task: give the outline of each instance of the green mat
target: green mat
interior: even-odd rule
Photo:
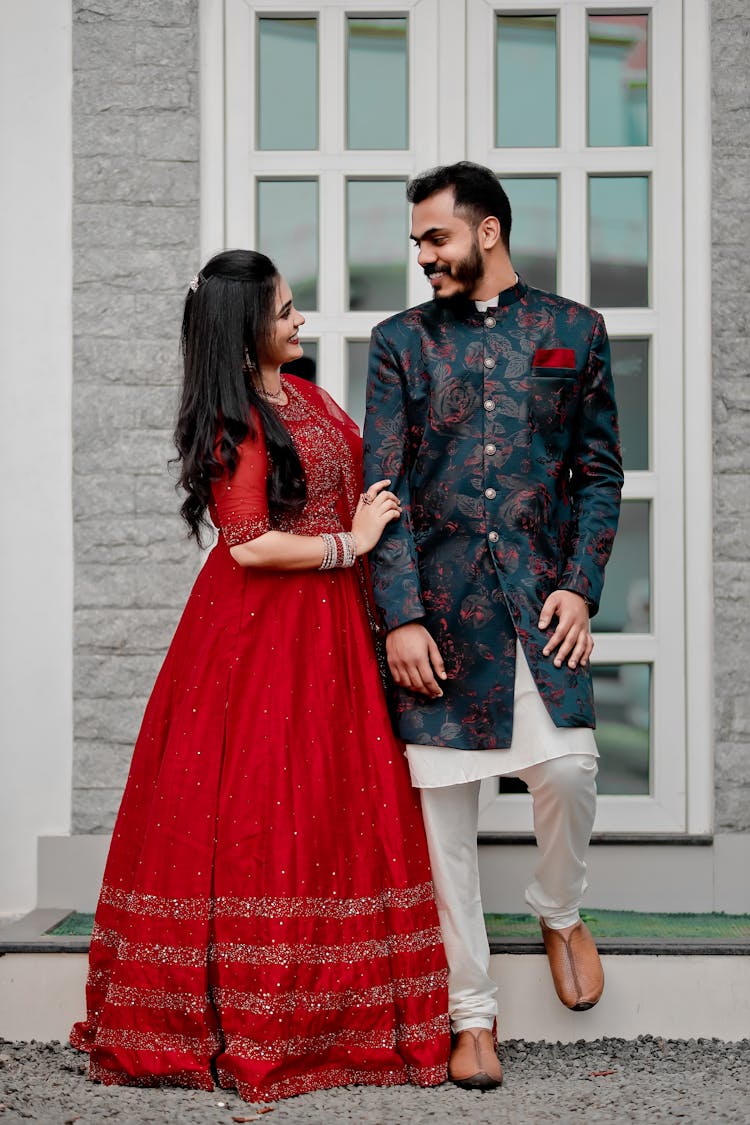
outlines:
[[[590,909],[580,914],[597,938],[650,938],[672,940],[684,938],[750,940],[750,915],[704,914],[662,914]],[[539,939],[540,933],[537,920],[532,915],[512,914],[486,914],[485,919],[490,940],[514,938]],[[46,933],[51,936],[89,936],[92,930],[94,914],[73,912]]]
[[[94,914],[73,912],[65,917],[53,927],[46,931],[47,936],[78,936],[87,937],[91,935],[94,921]]]
[[[750,915],[659,913],[648,913],[591,909],[581,911],[581,916],[595,937],[602,939],[619,938],[678,940],[683,938],[750,940]],[[539,924],[534,916],[515,914],[485,914],[489,939],[525,938],[536,939],[540,936]]]

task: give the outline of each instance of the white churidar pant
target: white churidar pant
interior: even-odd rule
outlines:
[[[482,778],[503,774],[521,777],[531,794],[539,860],[525,896],[531,910],[553,928],[562,929],[578,921],[580,903],[587,886],[585,856],[593,825],[596,806],[597,751],[592,731],[584,728],[556,728],[544,706],[519,644],[517,648],[513,740],[509,750],[470,751],[411,745],[406,748],[413,782],[420,792],[439,915],[449,969],[449,1007],[454,1033],[471,1026],[492,1029],[497,1013],[496,987],[489,975],[489,949],[480,894],[477,842],[479,790]]]

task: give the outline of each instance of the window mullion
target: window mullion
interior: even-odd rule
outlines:
[[[584,4],[575,3],[562,6],[558,16],[558,100],[560,147],[564,152],[581,153],[586,146],[587,69],[586,46],[586,8]]]

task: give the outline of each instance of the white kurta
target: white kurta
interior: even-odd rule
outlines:
[[[532,676],[521,645],[517,640],[513,730],[511,745],[506,749],[467,750],[428,745],[407,744],[406,751],[413,785],[417,788],[429,788],[454,785],[500,775],[516,775],[519,771],[548,760],[570,754],[598,756],[594,733],[590,728],[560,728],[555,726],[542,700]]]

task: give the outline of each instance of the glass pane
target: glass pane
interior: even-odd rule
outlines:
[[[351,149],[406,149],[408,145],[408,65],[407,20],[403,18],[350,18],[348,22],[348,68],[347,147]]]
[[[358,340],[347,340],[347,397],[346,411],[361,429],[363,426],[365,414],[369,342]]]
[[[597,724],[595,735],[600,756],[597,786],[599,794],[619,794],[636,795],[649,794],[650,787],[651,666],[646,664],[592,665]]]
[[[396,310],[406,306],[408,228],[408,214],[404,181],[372,180],[352,180],[347,182],[347,232],[349,295],[350,310]]]
[[[291,287],[296,307],[303,311],[317,308],[318,243],[318,185],[316,180],[270,180],[259,180],[257,185],[258,247],[272,259]]]
[[[629,500],[622,503],[619,526],[610,560],[607,566],[604,588],[598,615],[593,619],[593,628],[598,632],[650,632],[650,502],[643,500]]]
[[[591,304],[596,308],[647,306],[649,299],[649,185],[647,176],[597,177],[590,178],[589,194],[590,216],[589,222],[590,242]]]
[[[496,147],[557,146],[557,43],[556,20],[554,15],[532,16],[498,15],[496,25]]]
[[[302,338],[301,343],[303,350],[303,356],[282,366],[282,371],[289,373],[313,383],[317,383],[317,367],[318,345],[316,341],[307,341]]]
[[[592,665],[592,674],[597,724],[595,736],[600,756],[597,789],[600,794],[642,795],[650,792],[650,751],[651,665],[645,664]],[[517,777],[500,777],[498,781],[498,793],[504,795],[528,792],[525,783]]]
[[[648,15],[589,15],[588,20],[588,54],[589,144],[593,146],[636,146],[649,144],[648,121]]]
[[[263,149],[306,150],[318,148],[318,96],[317,21],[313,19],[261,18],[258,22],[258,148]]]
[[[558,204],[557,178],[523,178],[507,177],[502,182],[511,203],[512,213],[511,254],[514,267],[526,282],[538,288],[554,292],[557,288]]]
[[[622,444],[624,469],[629,470],[645,470],[649,468],[649,340],[641,338],[611,339],[612,367],[614,378]]]

